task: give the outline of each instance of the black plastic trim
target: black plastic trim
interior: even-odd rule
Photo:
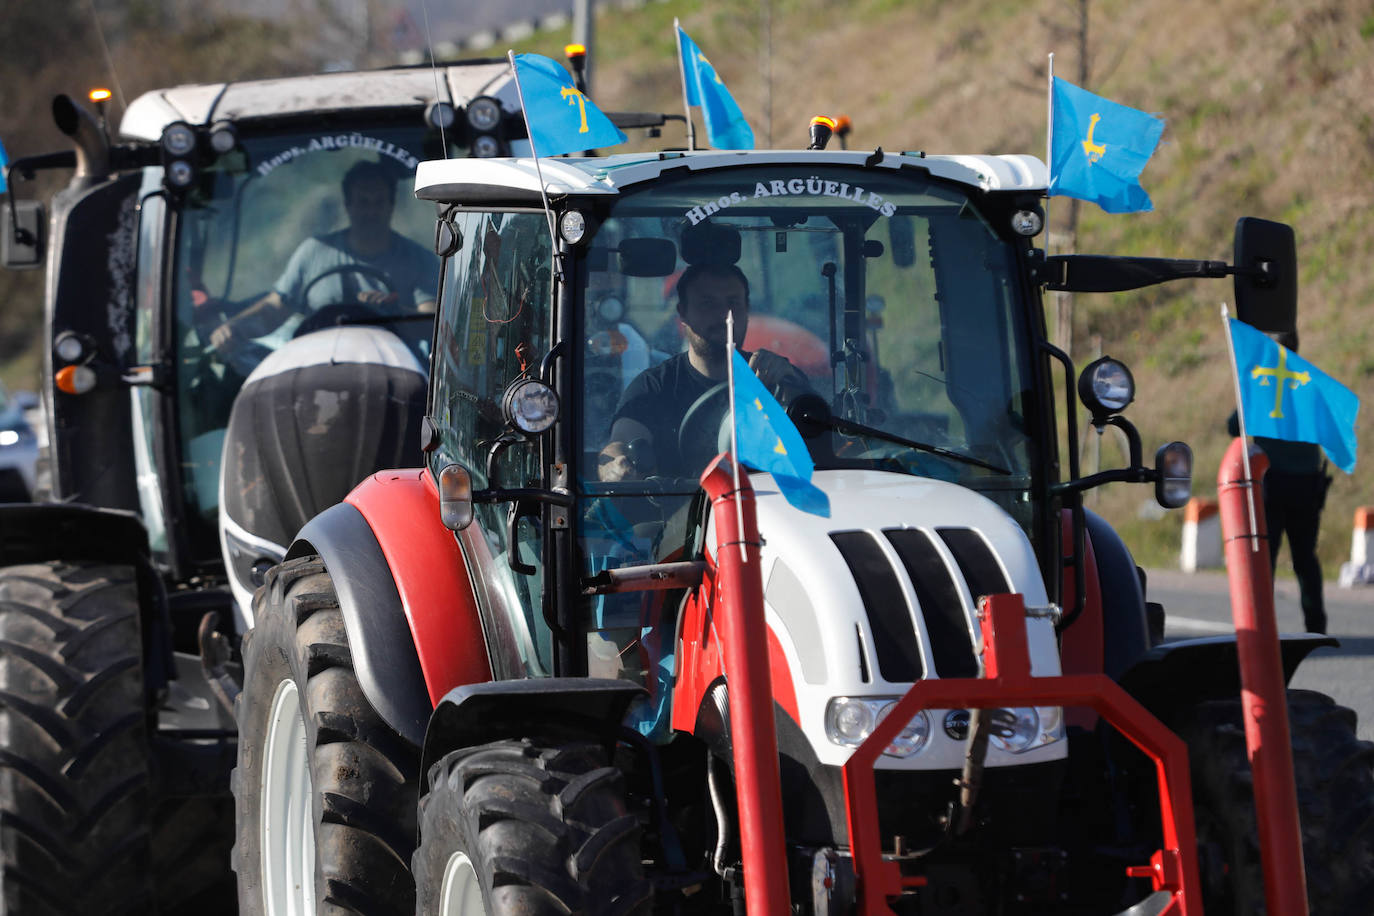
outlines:
[[[389,726],[417,747],[422,747],[432,708],[408,620],[389,565],[371,528],[361,512],[349,503],[339,503],[319,514],[303,527],[287,554],[287,559],[318,553],[330,573],[344,620],[355,672],[366,699]]]
[[[1118,534],[1103,518],[1086,508],[1084,514],[1087,534],[1092,547],[1100,585],[1103,638],[1103,670],[1110,677],[1118,678],[1149,650],[1150,642],[1145,597],[1134,560],[1127,547]]]
[[[163,579],[153,565],[146,530],[138,517],[132,512],[74,503],[0,503],[0,567],[55,561],[126,564],[135,569],[143,637],[145,683],[157,690],[175,675],[171,617]]]
[[[1151,649],[1119,679],[1120,685],[1158,718],[1167,723],[1174,721],[1179,711],[1206,699],[1238,696],[1241,689],[1236,636],[1232,634],[1166,643]],[[1284,682],[1289,682],[1301,661],[1316,648],[1340,646],[1339,639],[1318,634],[1291,634],[1279,636]]]
[[[426,773],[438,759],[454,750],[476,746],[498,739],[529,736],[533,727],[559,733],[576,732],[597,734],[609,744],[616,740],[627,708],[636,697],[648,695],[642,687],[625,680],[576,677],[555,677],[487,682],[460,686],[448,692],[437,705],[424,738],[420,773]]]
[[[916,632],[910,617],[910,612],[895,571],[872,534],[866,531],[832,532],[830,536],[850,570],[864,605],[869,622],[881,676],[890,683],[909,683],[922,679],[925,673]]]
[[[885,529],[884,533],[900,558],[915,590],[931,645],[933,664],[938,675],[945,678],[978,677],[979,668],[972,637],[959,591],[949,569],[927,533],[919,529]]]

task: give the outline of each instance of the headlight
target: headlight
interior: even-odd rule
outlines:
[[[540,433],[551,427],[557,419],[559,407],[557,395],[549,386],[538,380],[526,378],[515,381],[506,391],[503,404],[507,421],[522,431],[529,433]]]
[[[563,212],[559,221],[560,235],[570,244],[577,244],[585,237],[587,229],[587,219],[581,211],[574,209]]]
[[[985,711],[990,743],[999,750],[1018,754],[1064,739],[1063,716],[1061,707],[1026,707],[1022,708],[994,708]],[[949,710],[944,719],[944,729],[951,739],[962,741],[967,739],[970,719],[969,709]]]
[[[236,130],[232,122],[226,120],[217,122],[212,126],[209,138],[210,145],[214,152],[220,155],[228,153],[238,145]]]
[[[183,159],[177,159],[172,161],[167,165],[166,174],[168,182],[175,188],[183,189],[191,185],[195,179],[195,171],[189,162]]]
[[[471,148],[473,157],[478,158],[491,158],[498,157],[501,153],[500,145],[496,138],[488,134],[483,134],[475,137],[472,142]]]
[[[161,145],[168,155],[176,157],[187,155],[194,150],[197,141],[195,132],[189,125],[183,122],[175,122],[167,127],[164,131],[161,138]]]
[[[16,445],[20,442],[20,435],[16,430],[10,429],[0,430],[0,447],[6,447]]]
[[[466,110],[466,116],[468,123],[474,130],[482,132],[494,131],[499,124],[502,116],[501,107],[497,101],[489,97],[480,97],[471,101]]]
[[[1005,709],[990,710],[987,714],[992,717],[990,735],[990,742],[1000,749],[1014,753],[1019,753],[1031,747],[1040,733],[1040,724],[1038,712],[1035,708],[1021,708]]]
[[[896,707],[897,697],[836,697],[828,701],[825,718],[825,728],[828,739],[839,746],[857,747],[872,734],[874,728]],[[916,714],[884,751],[886,755],[904,758],[915,754],[926,745],[930,732],[930,718],[923,709]]]
[[[456,120],[456,113],[452,105],[447,102],[435,101],[428,105],[425,112],[425,120],[433,128],[443,130],[450,128]]]
[[[1132,375],[1124,364],[1110,357],[1104,356],[1085,367],[1080,377],[1078,386],[1080,398],[1095,417],[1105,417],[1121,412],[1134,400],[1134,383]]]

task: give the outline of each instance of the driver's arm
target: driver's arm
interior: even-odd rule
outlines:
[[[651,431],[640,421],[627,417],[619,417],[612,425],[610,440],[602,450],[602,455],[608,455],[615,459],[625,459],[599,463],[598,479],[609,482],[640,478],[652,475],[657,469],[652,466],[653,438]]]
[[[281,294],[274,290],[268,293],[211,332],[208,345],[217,348],[232,340],[236,334],[242,333],[244,327],[253,329],[266,328],[259,333],[265,333],[280,324],[285,317],[286,304]]]

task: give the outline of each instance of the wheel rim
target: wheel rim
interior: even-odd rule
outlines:
[[[288,678],[278,685],[271,708],[262,769],[260,835],[261,870],[266,916],[311,916],[315,913],[314,880],[313,790],[309,766],[306,731],[296,683]]]
[[[441,904],[440,916],[478,916],[484,912],[480,884],[472,863],[468,856],[462,852],[455,852],[450,857],[445,867],[440,899]]]

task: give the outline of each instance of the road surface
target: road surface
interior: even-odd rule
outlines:
[[[1322,691],[1357,712],[1359,719],[1358,734],[1361,739],[1374,740],[1374,587],[1341,589],[1329,575],[1324,592],[1330,634],[1341,640],[1340,648],[1318,648],[1298,669],[1291,686]],[[1166,611],[1166,640],[1233,632],[1228,585],[1224,570],[1187,573],[1172,570],[1147,570],[1148,597],[1163,604]],[[1302,631],[1302,621],[1297,584],[1293,579],[1279,578],[1275,591],[1279,633]]]

